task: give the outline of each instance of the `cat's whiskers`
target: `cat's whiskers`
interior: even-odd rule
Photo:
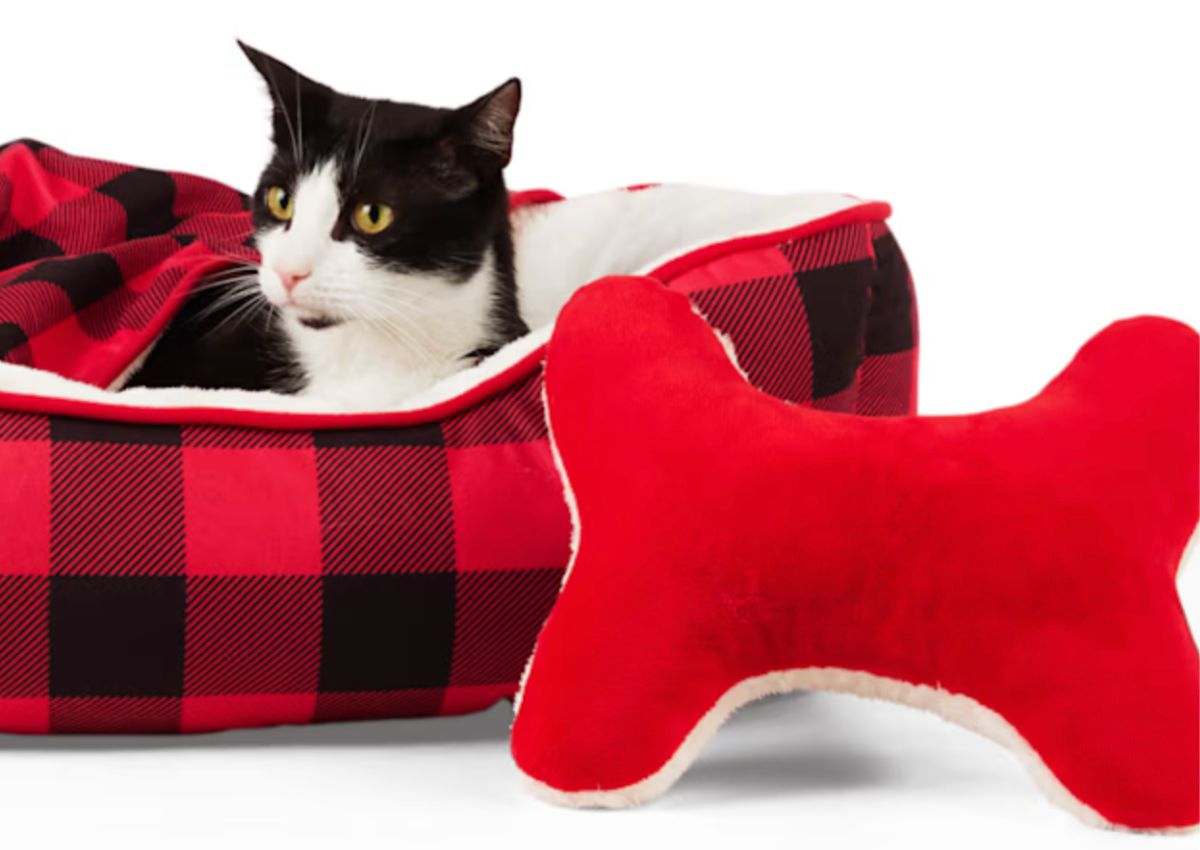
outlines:
[[[439,364],[441,360],[430,346],[428,337],[418,325],[414,324],[403,326],[372,306],[363,311],[368,314],[366,319],[371,325],[405,350],[410,357],[414,355],[420,360],[428,364]],[[417,334],[410,333],[417,330]]]
[[[421,318],[434,318],[438,313],[434,308],[440,306],[435,298],[412,298],[402,295],[394,294],[368,293],[364,297],[374,306],[389,314],[393,313],[406,317],[415,315]]]
[[[237,306],[211,329],[207,331],[206,335],[214,334],[235,323],[245,323],[253,320],[261,313],[265,313],[268,318],[276,308],[264,298],[258,297],[242,298]]]
[[[352,168],[353,180],[357,180],[362,159],[365,153],[366,145],[373,127],[377,106],[377,102],[372,102],[363,112],[358,121],[358,140]]]
[[[219,284],[227,291],[221,293],[213,302],[198,313],[193,320],[199,322],[211,316],[219,311],[231,308],[239,308],[244,304],[259,301],[269,303],[262,295],[255,278],[247,278]],[[224,321],[217,326],[219,327],[224,324]]]
[[[244,272],[239,275],[224,277],[220,280],[208,280],[193,288],[189,294],[194,295],[204,292],[210,292],[214,289],[228,289],[242,286],[258,282],[258,274]]]
[[[436,314],[428,308],[436,303],[435,299],[420,296],[410,297],[411,293],[401,294],[397,292],[381,293],[364,292],[347,284],[325,281],[322,288],[322,297],[312,307],[325,310],[343,318],[351,316],[374,326],[388,329],[390,338],[407,348],[424,353],[438,349],[436,341],[422,322],[432,317]]]
[[[425,320],[432,318],[435,314],[431,311],[424,310],[407,305],[398,310],[396,304],[379,301],[369,302],[369,308],[380,321],[389,322],[399,326],[410,328],[415,336],[419,338],[428,347],[436,347],[435,341],[429,330]]]
[[[430,308],[438,305],[437,299],[416,293],[398,291],[378,292],[364,291],[344,281],[326,281],[323,289],[326,295],[325,305],[340,314],[354,314],[373,325],[390,324],[394,328],[405,330],[405,343],[419,343],[426,350],[437,349],[436,342],[425,325],[424,320],[436,317],[437,313]]]
[[[418,309],[440,303],[439,299],[422,293],[393,289],[385,291],[364,290],[356,281],[347,275],[323,278],[321,290],[339,301],[344,297],[346,302],[350,303],[360,299],[370,299],[375,301],[381,306],[395,305],[405,309]]]
[[[302,161],[299,144],[295,130],[270,66],[266,66],[266,75],[272,92],[272,96],[282,114],[289,132],[293,155],[298,166]]]
[[[234,301],[230,301],[220,306],[227,312],[210,327],[205,329],[205,334],[211,334],[228,325],[234,319],[250,308],[256,307],[267,302],[251,298],[245,298]],[[200,322],[218,312],[211,307],[194,317],[194,321]]]
[[[302,106],[302,100],[300,90],[299,76],[293,76],[295,101],[297,112],[297,134],[299,141],[299,155],[298,162],[302,162],[304,153],[304,132]]]
[[[197,256],[183,252],[165,259],[162,265],[163,270],[181,267],[193,267],[197,260]],[[229,264],[240,265],[255,265],[246,260],[245,256],[238,256],[217,250],[213,250],[204,256],[228,261],[217,274],[224,270]]]
[[[250,270],[242,269],[235,272],[205,276],[200,283],[192,288],[191,294],[202,292],[227,286],[234,283],[247,280],[252,281],[257,281],[257,270]]]
[[[216,257],[228,260],[235,265],[247,265],[256,267],[261,264],[255,260],[249,258],[244,254],[236,254],[216,249],[212,249],[211,255]]]
[[[394,315],[387,315],[376,308],[372,308],[373,315],[370,321],[373,326],[400,334],[405,345],[412,352],[427,355],[430,359],[434,359],[435,342],[428,332],[418,321],[408,318],[400,319]]]

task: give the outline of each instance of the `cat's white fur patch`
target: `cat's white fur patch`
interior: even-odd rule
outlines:
[[[365,265],[353,242],[332,240],[332,233],[339,217],[342,204],[337,185],[338,167],[334,161],[327,160],[299,179],[292,190],[293,216],[286,228],[282,223],[258,233],[257,241],[262,257],[259,279],[265,297],[287,315],[292,311],[312,315],[330,306],[329,290],[338,277],[346,273],[360,273]],[[310,277],[297,285],[292,295],[293,305],[280,277],[280,272]]]
[[[369,289],[403,288],[420,306],[379,308],[393,311],[386,319],[349,322],[325,329],[310,329],[291,317],[285,319],[293,346],[309,381],[302,395],[340,401],[351,407],[403,404],[405,400],[463,369],[465,357],[488,339],[494,270],[490,249],[474,275],[460,283],[435,275],[402,275],[381,270],[365,271],[362,278]]]

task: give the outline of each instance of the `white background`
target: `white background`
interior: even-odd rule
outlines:
[[[916,277],[922,319],[922,410],[965,412],[1018,401],[1036,391],[1092,332],[1122,315],[1158,311],[1200,325],[1197,250],[1200,195],[1197,20],[1195,4],[931,3],[688,3],[350,2],[230,3],[209,1],[184,4],[11,3],[0,22],[0,139],[29,135],[75,153],[201,173],[249,189],[267,154],[266,96],[233,42],[237,35],[346,92],[447,105],[462,104],[516,73],[526,83],[510,186],[550,186],[568,194],[643,181],[689,181],[768,191],[831,189],[892,201],[896,231]],[[0,846],[242,847],[499,845],[693,848],[736,845],[827,847],[1196,847],[1200,840],[1137,838],[1089,830],[1044,802],[1010,756],[982,739],[910,709],[819,695],[779,700],[748,709],[724,730],[690,774],[661,803],[630,814],[558,811],[524,796],[506,751],[507,706],[475,717],[250,732],[191,739],[0,739]],[[1192,568],[1181,581],[1192,622],[1200,609],[1200,579]]]

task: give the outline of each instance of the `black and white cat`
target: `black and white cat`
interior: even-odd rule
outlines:
[[[203,289],[191,300],[128,385],[226,387],[296,392],[354,403],[385,403],[403,398],[459,370],[528,331],[518,307],[504,168],[509,162],[521,91],[516,78],[462,108],[448,109],[348,96],[307,78],[281,62],[244,44],[240,45],[265,82],[271,98],[274,151],[253,198],[253,217],[261,264],[218,286]]]
[[[780,230],[859,203],[850,196],[825,194],[763,195],[689,185],[665,185],[646,191],[615,190],[523,207],[510,218],[503,170],[510,159],[521,92],[515,78],[458,110],[345,96],[242,44],[271,96],[274,152],[253,197],[253,217],[261,264],[240,266],[197,288],[125,387],[270,390],[304,397],[287,400],[273,394],[237,403],[267,407],[288,403],[334,410],[388,410],[444,398],[544,340],[560,308],[578,287],[605,275],[646,273],[665,259],[717,240]],[[144,404],[196,396],[185,393],[138,396]],[[494,358],[486,356],[522,336]]]

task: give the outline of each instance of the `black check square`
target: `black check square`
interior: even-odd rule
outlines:
[[[50,433],[52,441],[64,443],[122,444],[139,445],[182,446],[182,428],[172,425],[149,425],[62,416],[51,416],[50,421]]]
[[[795,277],[804,301],[812,349],[812,397],[818,399],[841,392],[853,384],[863,356],[863,342],[870,302],[870,287],[874,272],[871,261],[863,261],[800,272]]]
[[[443,687],[448,683],[454,642],[455,602],[455,576],[451,573],[427,574],[325,575],[324,580],[322,656],[319,687],[322,692],[355,691],[377,691]]]
[[[127,697],[182,696],[183,686],[186,595],[184,578],[168,576],[107,576],[99,577],[57,576],[50,579],[50,692],[52,697]]]
[[[437,421],[404,427],[378,427],[366,429],[346,429],[318,431],[314,433],[314,442],[318,449],[353,448],[371,446],[442,446],[444,441],[440,425]]]

